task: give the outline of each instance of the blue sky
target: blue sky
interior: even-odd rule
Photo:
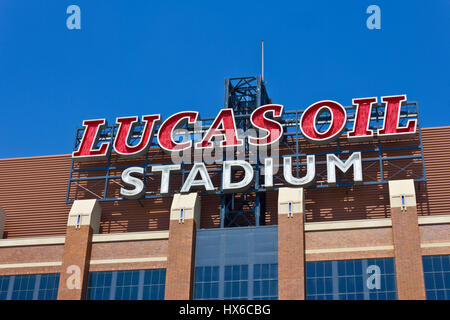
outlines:
[[[203,117],[213,117],[224,102],[224,78],[260,74],[260,40],[265,40],[265,77],[269,94],[274,102],[285,105],[286,110],[304,108],[318,100],[331,99],[350,106],[352,98],[406,93],[409,100],[419,101],[422,127],[450,125],[450,62],[450,0],[340,1],[233,1],[74,0],[68,1],[1,0],[0,5],[0,158],[63,154],[71,153],[76,128],[81,126],[84,119],[107,118],[110,123],[118,116],[140,115],[160,113],[163,119],[178,111],[198,110]],[[76,3],[81,9],[81,30],[68,30],[66,26],[66,7]],[[369,30],[366,26],[366,8],[373,3],[381,8],[381,30]]]

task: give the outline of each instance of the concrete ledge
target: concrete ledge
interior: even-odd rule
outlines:
[[[392,222],[390,218],[386,218],[384,219],[378,219],[356,220],[339,221],[327,222],[313,222],[305,223],[305,231],[320,231],[328,230],[351,229],[375,228],[380,227],[392,227]]]
[[[392,227],[392,220],[389,218],[384,218],[382,219],[376,219],[354,220],[335,221],[329,222],[309,222],[305,223],[305,231],[322,231],[329,230],[352,229],[377,228],[380,227]],[[418,225],[444,224],[450,223],[450,215],[438,215],[434,216],[418,216]]]
[[[57,266],[61,266],[62,264],[62,262],[34,262],[32,263],[26,263],[6,264],[2,264],[0,265],[0,269],[15,268],[21,268],[40,267]]]
[[[421,244],[421,248],[428,248],[445,247],[450,247],[450,242],[444,242],[440,243],[423,243]]]
[[[92,243],[105,242],[132,241],[137,240],[149,240],[168,239],[169,235],[169,231],[149,231],[145,232],[116,233],[110,234],[97,234],[93,235]],[[65,236],[56,236],[52,237],[46,237],[24,238],[0,239],[0,247],[38,246],[41,245],[56,245],[65,243]]]
[[[418,223],[419,225],[438,224],[443,224],[450,223],[450,215],[437,215],[435,216],[419,216],[418,219]]]
[[[92,265],[105,264],[112,264],[129,263],[150,262],[156,262],[167,261],[167,257],[146,257],[144,258],[134,258],[114,259],[90,260],[90,264]]]
[[[148,231],[146,232],[136,232],[124,233],[102,234],[94,234],[92,240],[93,243],[104,242],[133,241],[138,240],[148,240],[169,239],[169,231]]]
[[[395,248],[391,245],[387,246],[383,246],[363,247],[343,248],[339,248],[319,249],[315,249],[305,250],[306,255],[307,254],[311,254],[332,253],[351,252],[366,251],[387,250],[392,250]]]
[[[64,244],[65,242],[65,236],[55,236],[53,237],[46,237],[24,238],[2,239],[0,239],[0,248],[3,247],[30,246],[49,245],[53,245]]]

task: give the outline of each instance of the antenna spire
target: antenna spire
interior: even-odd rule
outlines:
[[[261,76],[263,82],[264,80],[264,40],[262,40],[262,78]]]

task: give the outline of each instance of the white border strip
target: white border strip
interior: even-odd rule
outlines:
[[[104,242],[135,241],[136,240],[156,240],[160,239],[163,240],[169,238],[169,231],[148,231],[144,232],[115,233],[107,234],[94,234],[92,240],[93,243]],[[65,236],[55,236],[51,237],[45,237],[23,238],[0,239],[0,247],[38,246],[41,245],[57,245],[65,243]]]
[[[437,215],[435,216],[420,216],[418,217],[418,221],[419,225],[436,224],[443,224],[450,223],[450,215]]]
[[[330,253],[351,252],[370,251],[389,250],[393,250],[394,246],[390,245],[388,246],[384,246],[364,247],[342,248],[319,249],[305,250],[306,255],[307,254],[313,254]]]
[[[62,266],[62,262],[37,262],[35,263],[27,263],[7,264],[2,264],[0,265],[0,269],[14,268],[18,268],[37,267],[58,266]]]
[[[450,247],[450,242],[445,242],[441,243],[423,243],[421,244],[421,248],[427,248],[444,247]]]
[[[377,219],[355,220],[350,220],[327,222],[313,222],[305,223],[305,231],[335,230],[344,229],[374,228],[381,227],[392,227],[392,221],[389,217],[384,219]]]
[[[90,263],[91,265],[106,264],[112,264],[129,263],[150,262],[158,262],[167,261],[167,257],[146,257],[144,258],[135,258],[115,259],[91,260]]]
[[[65,236],[56,236],[52,237],[46,237],[24,238],[1,239],[0,240],[0,247],[7,247],[24,246],[47,245],[51,245],[64,244],[65,242]]]
[[[392,222],[391,218],[384,218],[382,219],[376,219],[354,220],[335,221],[329,222],[313,222],[305,223],[305,231],[322,231],[331,230],[354,229],[374,228],[387,227],[392,227]],[[418,216],[418,225],[442,224],[450,223],[450,215],[438,215],[434,216]]]
[[[142,240],[146,240],[169,239],[169,231],[148,231],[146,232],[136,232],[122,233],[100,234],[94,234],[92,240],[93,243],[102,242],[110,242],[125,241]]]

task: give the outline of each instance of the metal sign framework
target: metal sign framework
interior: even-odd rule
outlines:
[[[316,157],[316,176],[318,183],[307,188],[326,188],[331,186],[320,182],[325,181],[326,170],[319,170],[325,168],[325,161],[320,160],[327,153],[334,153],[340,158],[344,159],[353,152],[358,151],[362,153],[364,185],[386,184],[390,179],[397,179],[405,175],[417,182],[426,181],[426,177],[421,130],[417,102],[408,102],[400,108],[400,126],[405,126],[410,119],[417,119],[417,133],[415,137],[395,142],[383,141],[375,137],[371,143],[343,143],[341,139],[327,146],[326,152],[323,148],[305,142],[298,124],[304,110],[284,111],[281,121],[284,131],[280,146],[280,158],[290,155],[293,159],[294,176],[300,177],[306,164],[300,161],[313,153]],[[263,168],[261,161],[252,164],[255,174],[253,186],[243,194],[224,194],[219,185],[216,194],[221,194],[221,227],[252,225],[263,224],[265,197],[266,190],[259,179]],[[121,176],[116,173],[128,168],[115,162],[110,154],[105,162],[94,168],[72,160],[69,177],[66,202],[71,203],[78,198],[76,189],[83,189],[83,199],[86,193],[101,201],[125,200],[124,198],[107,196],[110,182],[120,185]],[[245,130],[251,127],[250,116],[255,108],[272,102],[267,93],[265,85],[260,76],[255,77],[233,78],[225,79],[225,107],[234,109],[237,128]],[[148,152],[140,164],[145,170],[144,180],[152,178],[159,173],[153,173],[149,170],[155,157],[164,153],[158,146],[155,133]],[[383,127],[384,117],[384,105],[378,104],[372,108],[369,128],[375,131]],[[106,126],[101,133],[98,143],[109,141],[112,145],[119,125]],[[191,134],[194,141],[200,140],[215,118],[205,118],[201,120],[200,131]],[[317,119],[317,128],[320,132],[330,126],[331,116],[324,111]],[[343,135],[353,128],[355,117],[355,106],[345,107],[347,114],[347,123]],[[135,126],[129,144],[139,143],[143,125]],[[338,176],[337,187],[350,187],[354,184],[345,175]],[[274,190],[283,185],[282,170],[274,175]],[[74,149],[78,149],[84,132],[84,128],[77,128]],[[189,173],[189,166],[182,162],[181,177],[182,185]],[[150,191],[145,194],[144,199],[161,198],[160,193]],[[221,172],[221,167],[207,169],[212,177]],[[247,139],[245,139],[246,160],[250,159],[248,153],[249,147]],[[99,185],[103,191],[98,193]],[[280,169],[283,164],[280,159]],[[174,193],[180,190],[170,190]],[[239,208],[235,207],[239,202]]]

